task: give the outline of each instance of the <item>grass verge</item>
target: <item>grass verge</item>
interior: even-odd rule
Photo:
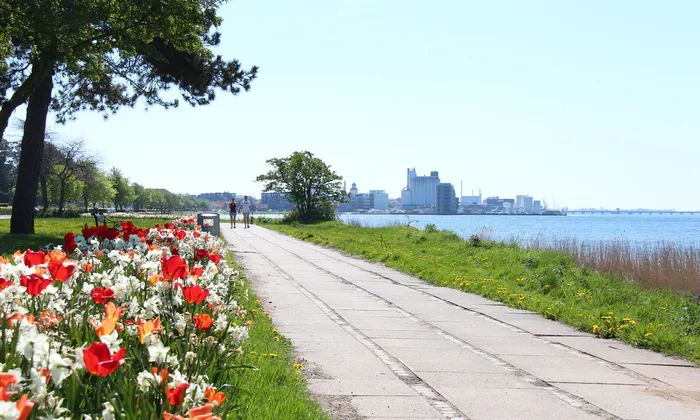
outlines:
[[[248,312],[248,322],[252,323],[250,327],[249,338],[242,346],[243,354],[240,363],[244,365],[255,366],[258,370],[242,370],[237,377],[237,381],[232,385],[240,392],[236,417],[244,419],[330,419],[311,398],[302,373],[303,367],[295,361],[289,340],[278,333],[269,315],[264,310],[252,291],[248,290],[247,296],[241,296],[239,302]],[[234,262],[233,255],[229,253],[227,259],[230,266],[241,269]]]
[[[589,269],[577,266],[572,257],[558,251],[526,249],[514,244],[473,239],[465,241],[452,232],[433,229],[421,231],[414,228],[397,226],[376,228],[349,226],[339,222],[328,222],[315,225],[285,224],[269,221],[261,221],[267,227],[313,243],[332,246],[422,278],[435,285],[449,287],[477,294],[513,307],[526,309],[540,313],[546,318],[559,320],[581,330],[593,333],[604,338],[618,338],[634,346],[679,356],[700,364],[700,301],[689,294],[680,294],[671,290],[644,290],[639,286],[615,276],[597,274]]]

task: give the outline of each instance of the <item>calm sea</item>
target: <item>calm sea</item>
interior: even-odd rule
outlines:
[[[461,215],[449,216],[427,215],[363,215],[345,214],[340,217],[345,222],[355,221],[364,226],[380,226],[409,223],[421,229],[427,224],[435,224],[438,229],[452,231],[465,238],[473,234],[485,234],[496,240],[507,240],[514,239],[519,242],[528,242],[537,237],[546,238],[564,237],[580,240],[609,240],[622,239],[640,243],[655,243],[661,240],[678,242],[688,244],[700,242],[700,214],[692,215],[629,215],[623,214],[548,216],[479,216]]]

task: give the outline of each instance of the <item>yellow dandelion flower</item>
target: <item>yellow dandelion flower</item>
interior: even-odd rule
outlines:
[[[644,337],[648,337],[654,334],[651,332],[647,332],[649,333],[645,333],[644,336]]]

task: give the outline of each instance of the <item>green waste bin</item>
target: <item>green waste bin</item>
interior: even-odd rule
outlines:
[[[216,236],[220,236],[220,218],[219,214],[215,213],[199,213],[197,217],[197,223],[201,228],[203,232],[207,232],[211,234]]]

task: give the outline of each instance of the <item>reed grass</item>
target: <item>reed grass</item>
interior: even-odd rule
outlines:
[[[540,236],[524,246],[533,249],[546,249],[560,251],[572,257],[577,264],[602,274],[615,275],[638,284],[647,289],[670,289],[689,292],[700,296],[700,246],[696,244],[662,240],[652,243],[644,243],[621,239],[592,241],[587,239],[583,241],[568,237],[557,237],[545,239]]]

